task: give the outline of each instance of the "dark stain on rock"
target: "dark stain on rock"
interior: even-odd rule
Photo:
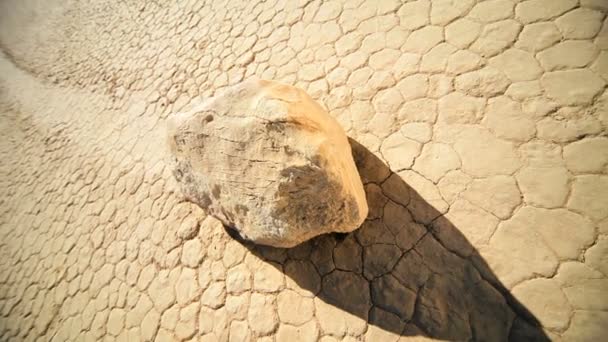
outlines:
[[[221,189],[219,185],[215,184],[213,187],[212,192],[212,194],[215,199],[219,199],[221,194]]]
[[[235,207],[235,211],[240,215],[238,216],[246,216],[246,215],[249,210],[247,207],[241,204],[237,204]]]

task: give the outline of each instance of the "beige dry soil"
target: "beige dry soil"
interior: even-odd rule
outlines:
[[[0,4],[0,341],[428,341],[432,340],[519,341],[608,341],[608,0],[347,0],[209,1],[2,0]],[[362,228],[348,235],[325,235],[290,249],[259,247],[235,241],[218,222],[184,199],[166,163],[165,121],[197,97],[209,97],[253,76],[285,82],[304,89],[341,123],[351,138],[356,161],[365,185],[370,212]]]

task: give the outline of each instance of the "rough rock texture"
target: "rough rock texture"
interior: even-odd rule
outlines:
[[[253,79],[229,88],[219,96],[194,103],[189,111],[173,115],[170,119],[168,131],[170,148],[175,160],[174,175],[186,196],[228,227],[236,230],[241,237],[261,244],[279,247],[292,247],[320,234],[331,232],[348,233],[358,228],[367,216],[368,208],[362,183],[354,162],[347,136],[337,121],[301,89],[277,82]]]

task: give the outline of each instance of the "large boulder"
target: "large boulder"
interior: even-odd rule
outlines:
[[[344,130],[326,111],[301,89],[273,81],[250,80],[228,89],[219,96],[192,104],[190,110],[172,116],[169,125],[169,142],[174,162],[173,172],[185,196],[238,233],[242,238],[261,244],[279,247],[292,247],[313,237],[327,232],[349,232],[358,228],[367,215],[368,211],[364,190],[351,153],[351,148]]]

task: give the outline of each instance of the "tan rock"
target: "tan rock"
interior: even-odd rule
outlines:
[[[522,105],[522,109],[524,113],[535,119],[542,118],[555,111],[559,108],[559,104],[556,102],[543,96],[544,97],[537,97],[529,98],[523,101]]]
[[[278,341],[311,342],[317,341],[319,336],[319,329],[317,325],[314,321],[312,321],[300,326],[295,326],[287,324],[281,324],[277,330],[276,337]]]
[[[571,312],[571,308],[557,281],[550,279],[532,279],[516,286],[512,291],[513,295],[520,301],[526,304],[527,309],[531,311],[544,326],[551,329],[562,329],[567,327]]]
[[[606,335],[606,327],[605,323],[608,318],[608,313],[601,311],[592,311],[576,310],[573,315],[570,326],[568,328],[562,335],[564,341],[591,341],[603,339]]]
[[[394,11],[398,9],[401,5],[400,1],[396,0],[388,0],[377,4],[377,13],[381,15],[389,13]]]
[[[431,23],[438,25],[444,25],[459,17],[460,17],[472,8],[474,4],[473,0],[452,1],[450,0],[437,0],[433,2],[431,10]]]
[[[248,314],[248,318],[249,326],[254,333],[263,335],[268,334],[276,329],[279,322],[275,307],[274,300],[271,296],[255,293],[254,292],[251,296]]]
[[[241,320],[246,319],[247,315],[250,294],[246,292],[246,293],[239,295],[228,295],[225,302],[225,307],[228,314],[233,318]]]
[[[226,279],[226,270],[221,261],[214,261],[211,265],[211,278],[216,281],[222,281]]]
[[[428,0],[419,0],[403,4],[399,9],[397,13],[399,17],[400,22],[400,26],[408,30],[415,30],[429,24],[429,16],[431,4]]]
[[[379,137],[383,139],[389,136],[395,129],[395,119],[394,112],[380,112],[375,114],[368,124],[367,127],[369,130],[375,132]]]
[[[490,0],[479,3],[477,3],[469,13],[468,16],[477,21],[486,22],[493,22],[504,19],[510,18],[513,14],[514,5],[511,1],[505,0]]]
[[[575,177],[572,186],[571,194],[567,204],[567,207],[578,212],[580,212],[595,220],[602,220],[608,216],[608,196],[605,195],[608,193],[608,176],[600,175],[585,175]]]
[[[247,322],[242,320],[238,321],[232,321],[230,325],[229,336],[229,342],[245,341],[249,341],[251,338],[251,333],[248,326]]]
[[[571,69],[584,67],[592,62],[597,56],[599,51],[592,42],[580,40],[567,40],[538,53],[537,56],[538,60],[545,70],[550,71],[562,69]]]
[[[444,39],[443,29],[442,27],[429,25],[412,32],[406,41],[402,48],[402,51],[423,54],[430,50]]]
[[[161,318],[161,328],[163,328],[170,331],[174,330],[177,324],[177,322],[179,318],[179,307],[175,306],[173,306],[165,311],[162,315]]]
[[[406,138],[411,139],[417,141],[421,143],[425,143],[431,140],[432,134],[432,128],[429,123],[419,122],[410,122],[405,124],[401,126],[400,131]]]
[[[399,79],[414,73],[418,72],[419,68],[419,62],[421,58],[419,54],[411,53],[401,53],[398,59],[395,63],[394,68],[392,71],[394,73],[395,77]]]
[[[313,298],[304,297],[295,292],[290,290],[287,290],[280,293],[277,298],[278,310],[278,314],[281,322],[294,325],[301,325],[309,321],[313,318],[314,310]]]
[[[432,99],[422,98],[417,100],[409,101],[404,104],[399,108],[398,115],[400,121],[413,122],[419,121],[421,122],[434,123],[437,117],[437,101]]]
[[[581,0],[581,5],[590,8],[600,10],[608,10],[608,4],[601,0]]]
[[[372,74],[368,84],[364,87],[368,87],[375,91],[387,88],[395,85],[396,82],[392,75],[389,71],[385,70],[381,70]],[[355,96],[356,98],[359,92],[355,91]],[[370,97],[371,99],[371,94]]]
[[[213,309],[217,309],[224,305],[224,301],[226,297],[226,285],[222,282],[212,282],[208,287],[202,294],[201,299],[201,304],[208,307]]]
[[[178,237],[179,237],[184,240],[192,239],[198,232],[199,228],[199,224],[198,220],[194,217],[193,216],[189,216],[182,222],[177,233]]]
[[[125,310],[121,309],[112,309],[109,314],[108,318],[107,327],[107,331],[110,335],[114,336],[118,336],[122,331],[124,327],[125,321],[125,314],[126,316]]]
[[[471,182],[472,178],[463,172],[459,170],[454,170],[449,172],[439,181],[438,185],[440,192],[442,196],[448,203],[452,204],[466,188],[469,183]]]
[[[599,298],[603,298],[608,290],[608,280],[604,278],[600,272],[596,271],[582,263],[578,262],[568,262],[561,265],[555,278],[561,283],[562,289],[568,300],[574,309],[591,310],[605,310],[608,306],[608,301],[604,300],[596,300]]]
[[[199,239],[192,239],[194,240],[189,240],[185,242],[182,248],[182,253],[181,260],[184,265],[190,267],[194,268],[198,266],[202,260],[204,256],[205,251],[203,246]]]
[[[379,92],[373,97],[372,102],[374,109],[378,112],[385,112],[392,113],[398,110],[403,102],[403,98],[401,94],[397,89],[393,88],[389,88]]]
[[[415,74],[406,77],[402,80],[397,83],[396,87],[400,92],[404,101],[408,101],[423,97],[426,95],[428,88],[428,76],[424,74]]]
[[[315,311],[315,316],[317,319],[321,329],[324,333],[339,337],[345,336],[347,334],[356,336],[364,333],[367,326],[367,314],[362,318],[348,310],[341,309],[340,307],[327,303],[318,297],[314,297]]]
[[[556,20],[555,22],[565,38],[570,39],[587,39],[595,37],[600,30],[603,16],[601,12],[586,8],[577,8],[565,14]]]
[[[385,48],[386,47],[385,42],[385,33],[377,30],[371,32],[363,39],[362,44],[360,50],[361,51],[368,55],[372,54]]]
[[[149,286],[147,291],[156,309],[161,312],[170,307],[175,301],[175,291],[173,285],[175,280],[180,273],[170,273],[166,271],[161,271],[152,281]]]
[[[399,50],[389,49],[383,49],[371,55],[369,61],[369,66],[375,70],[392,70],[394,67],[394,65],[401,55]]]
[[[489,100],[485,112],[483,123],[495,133],[497,137],[520,142],[528,141],[534,137],[536,131],[535,127],[535,123],[528,115],[524,114],[519,103],[510,99],[505,96],[499,96]]]
[[[608,274],[608,239],[605,237],[600,237],[597,242],[586,251],[585,256],[585,260],[588,265],[601,272],[605,275]]]
[[[196,271],[188,268],[184,268],[181,273],[177,281],[175,286],[176,292],[176,300],[179,305],[184,305],[190,302],[196,298],[200,294],[200,290],[196,278]]]
[[[470,128],[462,132],[455,140],[454,148],[460,157],[463,171],[471,176],[484,177],[501,174],[511,174],[519,168],[521,162],[516,152],[513,144],[497,138],[486,130],[477,128]]]
[[[382,155],[387,162],[390,168],[395,171],[409,168],[412,166],[414,159],[420,154],[421,145],[419,142],[407,138],[399,131],[394,133],[385,139],[380,149]]]
[[[174,116],[169,129],[170,145],[175,160],[174,173],[185,195],[227,226],[233,228],[244,238],[263,244],[285,247],[293,246],[322,233],[333,231],[347,232],[357,228],[367,215],[367,207],[360,178],[351,157],[351,151],[345,133],[336,121],[332,118],[302,90],[271,81],[252,80],[229,89],[223,95],[193,105],[191,110]],[[256,114],[243,117],[244,107]],[[323,192],[323,198],[312,199]],[[243,183],[245,169],[247,182]],[[251,190],[265,188],[264,192]],[[319,209],[326,213],[319,216]],[[224,169],[230,169],[228,175]]]
[[[445,220],[440,219],[433,223],[433,228],[437,230],[439,237],[443,240],[450,238],[443,234],[450,234],[454,229],[455,226],[473,246],[479,246],[487,244],[491,236],[495,231],[499,221],[496,217],[484,210],[480,207],[475,205],[464,199],[458,199],[453,204],[445,216]],[[465,254],[473,252],[468,246],[463,248],[459,248],[459,252]],[[452,239],[453,242],[458,239]]]
[[[604,137],[599,137],[595,138],[588,138],[574,142],[564,147],[563,155],[569,170],[575,173],[591,173],[602,172],[608,162],[608,139]]]
[[[485,67],[485,68],[459,75],[455,79],[455,89],[465,93],[480,97],[490,97],[502,93],[506,90],[510,83],[504,74],[500,71],[492,67]]]
[[[225,282],[226,286],[226,289],[229,294],[237,294],[242,293],[251,289],[251,273],[246,264],[240,264],[230,269],[227,273]]]
[[[464,124],[469,123],[475,123],[482,117],[485,100],[464,94],[461,92],[453,92],[441,98],[438,102],[438,113],[440,122],[451,124],[455,124],[460,123]],[[467,77],[466,81],[461,78],[459,82],[457,77],[457,87],[466,92],[468,86],[473,87],[472,82],[476,82]],[[462,83],[467,83],[466,88]]]
[[[450,145],[439,143],[428,143],[430,144],[425,144],[420,155],[416,160],[413,169],[430,180],[436,183],[450,170],[458,169],[461,165],[459,157]]]
[[[562,263],[559,268],[557,273],[554,278],[559,281],[563,289],[578,284],[582,283],[589,279],[601,279],[603,275],[599,272],[581,262],[575,261],[568,261]]]
[[[558,209],[550,210],[528,207],[523,207],[518,214],[521,220],[525,220],[538,232],[545,242],[554,252],[561,259],[577,259],[581,254],[595,239],[595,230],[593,224],[589,220],[578,214],[569,211],[565,209]],[[564,236],[569,236],[565,240]]]
[[[480,253],[501,282],[508,288],[524,280],[538,275],[549,276],[554,273],[558,265],[558,260],[554,253],[545,243],[539,235],[530,233],[529,227],[533,227],[538,222],[531,222],[528,216],[519,214],[521,209],[510,219],[499,224],[487,247],[481,246]]]
[[[439,98],[448,94],[453,91],[453,77],[442,74],[435,74],[429,76],[429,87],[427,96],[431,98]]]
[[[254,274],[253,286],[254,290],[261,292],[276,292],[284,287],[284,277],[281,265],[272,262],[262,263],[261,267],[256,270]]]
[[[225,267],[228,269],[242,262],[244,258],[247,251],[247,248],[237,241],[232,240],[227,242],[222,260]]]
[[[521,24],[514,20],[508,19],[485,25],[479,37],[470,47],[471,51],[478,53],[483,57],[490,57],[495,55],[514,43],[521,29]]]
[[[511,84],[507,90],[505,94],[506,95],[513,98],[517,100],[525,100],[531,97],[541,96],[542,92],[542,88],[539,80],[530,81],[516,82]]]
[[[512,82],[535,80],[542,74],[542,70],[533,55],[529,53],[519,49],[512,48],[507,50],[489,60],[489,64],[504,73]]]
[[[358,50],[354,52],[347,55],[340,60],[340,65],[352,71],[358,69],[366,63],[368,58],[368,54],[362,51]]]
[[[513,211],[521,202],[521,195],[513,177],[509,176],[495,176],[482,179],[474,179],[463,193],[463,197],[472,203],[488,211],[502,219],[510,217]]]
[[[203,335],[209,333],[213,331],[214,317],[214,315],[215,311],[207,308],[206,307],[202,307],[199,314],[199,331],[201,335]],[[216,312],[222,312],[226,312],[223,310],[219,310]]]
[[[564,204],[569,191],[568,183],[570,178],[566,169],[562,168],[548,168],[526,167],[519,171],[516,175],[517,181],[524,197],[524,200],[527,204],[544,208],[555,208],[560,207]]]
[[[347,83],[346,82],[349,76],[349,70],[343,67],[337,67],[328,74],[326,78],[328,83],[330,87],[337,87],[342,86]]]
[[[471,44],[478,38],[481,33],[481,25],[478,23],[465,18],[460,18],[451,23],[446,26],[445,31],[445,38],[447,42],[458,47],[463,48],[467,48]]]
[[[593,71],[597,72],[605,81],[608,81],[608,54],[606,51],[602,51],[596,59],[596,60],[591,67]]]
[[[141,336],[144,341],[152,341],[155,335],[158,330],[160,323],[161,315],[155,310],[153,309],[147,313],[141,322]]]
[[[603,127],[608,127],[608,92],[604,92],[603,94],[599,96],[596,103],[595,104],[594,109],[597,111],[598,115],[598,119],[601,123]]]
[[[541,79],[541,83],[545,89],[548,96],[563,105],[582,105],[590,103],[595,96],[602,90],[605,85],[603,80],[587,69],[578,69],[576,70],[560,71],[545,73]]]
[[[321,22],[330,21],[328,20],[336,19],[340,14],[342,10],[342,7],[340,3],[336,1],[328,1],[328,2],[321,4],[314,18],[314,21]]]
[[[515,9],[516,18],[527,24],[528,23],[544,20],[551,19],[564,13],[576,6],[577,2],[576,0],[561,0],[557,1],[549,0],[528,0],[530,1],[525,1],[518,4]]]
[[[536,123],[538,137],[547,141],[564,142],[569,142],[578,140],[582,136],[596,134],[600,132],[601,128],[598,121],[594,117],[582,115],[584,116],[569,119],[548,117],[542,119]]]
[[[608,235],[608,218],[603,220],[598,224],[598,232],[601,234]]]
[[[126,313],[125,324],[126,329],[139,326],[148,312],[153,308],[153,304],[147,295],[141,295],[138,300],[135,306],[130,310]]]
[[[353,31],[363,21],[372,17],[376,14],[377,10],[374,6],[362,6],[359,8],[354,8],[352,7],[348,8],[348,4],[345,4],[342,14],[338,19],[339,22],[346,32]]]
[[[532,52],[540,51],[560,41],[562,35],[555,24],[552,22],[541,22],[539,23],[529,24],[524,27],[515,45],[518,48]]]
[[[423,56],[421,61],[420,68],[421,72],[435,73],[439,73],[445,71],[448,57],[458,49],[453,46],[446,43],[442,43],[436,46]]]
[[[481,58],[476,54],[467,50],[459,50],[448,57],[447,62],[447,72],[453,74],[457,75],[471,71],[476,69],[482,66],[483,62]]]
[[[224,340],[228,338],[229,332],[229,325],[230,323],[227,311],[223,306],[222,308],[216,309],[213,314],[213,330],[214,334],[219,337],[216,339]],[[200,325],[200,319],[199,322]]]

